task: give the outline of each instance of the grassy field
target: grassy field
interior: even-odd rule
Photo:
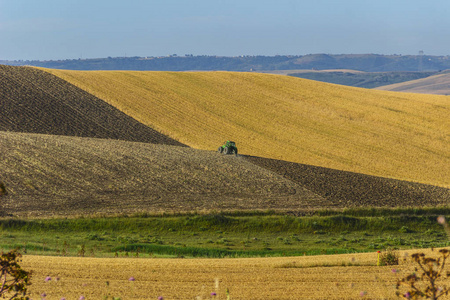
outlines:
[[[230,139],[236,141],[241,153],[386,177],[396,178],[449,187],[450,183],[448,175],[450,166],[449,143],[449,125],[450,106],[446,97],[414,94],[405,94],[345,87],[283,76],[262,74],[222,72],[133,72],[99,71],[88,72],[55,70],[46,70],[106,101],[137,120],[185,144],[198,149],[215,150],[223,140]]]
[[[406,249],[447,246],[448,242],[444,229],[436,221],[437,213],[448,212],[448,209],[425,209],[419,214],[412,209],[406,210],[355,210],[342,213],[327,211],[318,212],[313,216],[297,217],[266,212],[219,213],[203,215],[158,216],[142,215],[123,217],[60,219],[0,219],[1,238],[0,243],[3,250],[19,247],[25,253],[70,256],[113,257],[117,256],[166,257],[208,257],[212,258],[235,257],[311,255],[362,252],[395,248]]]
[[[414,248],[449,246],[448,238],[442,226],[436,222],[437,214],[449,214],[449,209],[431,209],[349,210],[341,214],[331,211],[321,211],[315,216],[298,218],[270,213],[244,213],[205,215],[152,216],[74,219],[1,219],[0,224],[0,244],[4,251],[17,246],[26,253],[20,266],[33,272],[30,294],[32,298],[61,299],[76,299],[82,296],[88,299],[100,299],[108,295],[125,299],[186,299],[199,297],[203,299],[227,299],[227,290],[232,299],[395,299],[395,282],[413,272],[414,265],[407,255],[418,251],[430,254],[431,249],[409,250]],[[390,249],[398,249],[399,265],[389,266],[377,266],[377,250]],[[447,279],[439,282],[439,286],[450,284]]]

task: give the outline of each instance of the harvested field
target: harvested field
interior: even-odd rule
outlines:
[[[366,292],[364,299],[395,299],[395,285],[397,278],[403,278],[413,270],[413,264],[401,261],[399,266],[376,267],[376,253],[361,254],[322,256],[240,259],[119,259],[73,258],[59,257],[24,256],[23,266],[34,271],[34,281],[31,287],[32,296],[37,296],[44,292],[48,295],[48,299],[59,299],[64,296],[68,299],[75,299],[83,295],[88,299],[100,299],[107,294],[125,299],[155,299],[161,295],[166,299],[211,299],[210,293],[217,292],[216,299],[226,299],[226,288],[230,290],[231,299],[362,299],[360,292]],[[50,275],[52,280],[46,283],[44,279]],[[393,268],[401,271],[393,274]],[[106,287],[105,281],[109,281],[109,288]],[[439,284],[450,284],[448,280]],[[55,282],[55,277],[60,277],[59,281]],[[404,253],[413,253],[401,251],[401,258]],[[128,281],[133,276],[135,281]],[[431,251],[425,250],[428,255]],[[355,266],[342,266],[351,264]]]
[[[448,157],[448,104],[443,97],[425,98],[344,88],[293,79],[234,73],[139,73],[129,72],[91,73],[57,72],[101,98],[95,97],[43,71],[27,68],[0,67],[0,144],[1,180],[5,185],[7,194],[2,196],[0,214],[20,219],[144,213],[168,213],[255,210],[274,210],[297,214],[327,208],[446,205],[449,199]],[[218,293],[217,299],[226,299],[225,289],[229,288],[233,299],[357,299],[363,291],[368,298],[394,298],[394,284],[397,274],[391,273],[391,267],[375,267],[376,253],[328,256],[239,259],[154,259],[147,258],[119,259],[24,256],[23,267],[34,272],[32,291],[34,299],[45,293],[47,299],[72,298],[102,299],[107,294],[125,299],[175,299],[210,298],[211,292]],[[216,149],[217,143],[229,138],[236,139],[241,152],[268,158],[223,156],[209,150]],[[413,180],[443,186],[438,187],[354,173],[349,171]],[[300,164],[299,162],[344,169],[348,172]],[[107,241],[96,238],[107,247],[115,247],[113,237]],[[413,266],[402,264],[402,274],[408,274]],[[205,150],[190,149],[174,139]],[[120,112],[100,99],[106,100],[124,112]],[[294,163],[270,158],[279,158],[298,162]],[[150,126],[144,126],[124,113]],[[150,127],[173,137],[164,136]],[[47,275],[54,279],[45,283]]]
[[[179,212],[221,210],[252,210],[259,209],[294,210],[327,207],[329,203],[315,194],[279,175],[253,164],[242,157],[226,156],[214,152],[174,146],[96,139],[32,134],[0,132],[0,159],[2,163],[2,178],[9,192],[2,200],[3,213],[21,216],[41,216],[132,213],[143,212]]]
[[[413,80],[405,82],[394,84],[387,85],[376,88],[376,89],[381,90],[402,92],[409,93],[433,94],[440,95],[450,95],[450,72],[444,70],[444,74],[440,74],[421,79]]]
[[[230,210],[266,210],[289,211],[294,214],[329,208],[409,206],[413,207],[446,205],[450,198],[450,189],[310,166],[263,158],[239,156],[225,156],[214,152],[183,147],[111,140],[22,133],[0,132],[0,159],[2,163],[2,180],[7,188],[8,195],[2,198],[2,213],[8,215],[39,217],[101,214],[179,212]]]
[[[183,145],[140,123],[107,103],[55,76],[37,69],[29,67],[13,67],[0,65],[0,131],[10,131],[75,136],[125,140],[132,141],[174,145]]]
[[[215,72],[182,72],[80,71],[46,70],[97,96],[141,122],[192,147],[207,150],[215,150],[222,141],[230,139],[237,143],[240,153],[378,176],[450,187],[449,119],[450,105],[446,96],[397,93],[348,87],[283,76],[251,73]]]
[[[1,176],[10,193],[3,204],[4,213],[44,215],[60,214],[69,207],[74,214],[95,213],[137,212],[248,209],[272,209],[297,212],[319,208],[421,206],[447,205],[449,198],[449,188],[397,180],[254,156],[238,157],[221,157],[209,151],[182,150],[167,146],[155,147],[138,143],[131,144],[95,139],[76,139],[59,136],[12,134],[4,132],[2,136],[2,157],[5,162]],[[354,113],[380,105],[373,102],[361,103],[355,101],[353,93],[360,94],[362,90],[349,90],[334,86],[334,92],[339,91],[340,107],[327,107],[335,104],[320,100],[312,89],[318,89],[320,84],[266,75],[226,73],[102,72],[67,72],[50,70],[81,85],[92,82],[91,89],[132,116],[138,108],[143,114],[134,116],[160,129],[167,124],[166,132],[206,143],[199,146],[215,143],[228,131],[242,137],[237,146],[244,151],[258,152],[254,145],[263,142],[263,156],[276,157],[284,151],[297,154],[290,156],[294,161],[309,156],[313,152],[326,159],[332,165],[346,160],[353,165],[350,169],[361,163],[343,158],[333,143],[309,145],[314,136],[322,140],[328,135],[331,141],[343,133],[335,131],[324,133],[335,123],[323,123],[323,117],[333,121],[332,115],[320,113],[314,121],[315,129],[305,123],[299,128],[281,127],[291,132],[288,143],[268,128],[278,127],[276,120],[288,118],[292,124],[297,124],[284,111],[288,106],[302,114],[307,110],[314,115],[319,110],[342,109]],[[95,137],[172,145],[182,144],[140,123],[103,101],[55,76],[35,68],[1,66],[0,115],[0,130]],[[409,154],[398,159],[397,173],[381,172],[389,177],[405,177],[399,173],[412,171],[417,164],[424,166],[416,170],[419,177],[433,171],[435,184],[448,182],[448,149],[440,149],[447,138],[447,123],[440,121],[441,115],[446,108],[439,98],[416,98],[396,100],[405,103],[399,106],[389,98],[392,94],[380,94],[380,102],[395,110],[409,111],[420,106],[429,110],[430,118],[423,127],[437,132],[434,142],[424,142],[432,137],[430,133],[416,131],[424,140],[412,145],[420,157],[412,163],[407,162],[415,156]],[[266,102],[269,98],[272,120],[257,123],[261,131],[255,140],[255,123],[230,124],[220,118],[234,118],[237,109],[245,111],[254,107],[253,101]],[[348,151],[359,157],[365,152],[380,148],[388,160],[383,162],[367,155],[366,167],[357,169],[371,173],[372,163],[385,164],[397,155],[388,158],[393,150],[380,144],[374,147]],[[356,126],[340,122],[341,129],[351,135],[372,131],[366,120]],[[123,98],[116,98],[105,90],[95,90],[101,83],[113,91],[120,86],[130,94],[117,93]],[[228,91],[230,87],[241,90],[250,89],[249,102],[238,93],[234,96]],[[409,118],[393,122],[413,122],[407,126],[411,132],[421,127],[410,128],[416,121]],[[220,129],[210,122],[211,112],[220,123]],[[251,110],[252,118],[260,118],[259,112]],[[183,124],[192,117],[199,118],[191,124]],[[393,134],[396,144],[401,144],[399,135]],[[272,114],[274,104],[280,113]],[[229,103],[233,114],[226,114]],[[196,103],[194,96],[200,98],[202,104]],[[376,116],[376,122],[383,122],[381,116]],[[126,107],[120,104],[129,97]],[[430,105],[437,108],[434,116]],[[214,97],[225,100],[219,104]],[[163,102],[170,106],[160,108]],[[169,89],[163,83],[174,86]],[[347,103],[340,99],[348,97]],[[141,95],[145,101],[138,101]],[[200,125],[194,123],[202,119]]]

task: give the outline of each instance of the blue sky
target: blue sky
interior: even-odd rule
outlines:
[[[131,56],[159,56],[179,54],[235,56],[240,55],[301,55],[313,53],[340,54],[344,53],[415,54],[422,50],[429,55],[450,55],[450,0],[431,1],[403,0],[308,0],[192,0],[188,1],[174,0],[124,0],[0,0],[0,60],[31,59],[39,60]]]

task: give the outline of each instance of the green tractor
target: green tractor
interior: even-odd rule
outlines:
[[[238,151],[234,141],[225,141],[223,145],[218,148],[218,152],[221,153],[228,155],[229,154],[235,154],[236,156],[238,155]]]

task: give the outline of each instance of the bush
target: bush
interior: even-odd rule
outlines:
[[[6,253],[2,253],[0,257],[0,281],[2,284],[0,287],[0,295],[2,298],[9,297],[8,299],[24,300],[28,300],[30,298],[26,296],[27,292],[27,286],[31,284],[31,272],[26,271],[21,268],[19,264],[21,256],[22,255],[16,251],[18,250],[13,250]]]
[[[380,254],[380,261],[381,265],[398,265],[399,263],[399,257],[398,252],[394,249],[388,248]]]
[[[447,296],[450,290],[447,286],[441,286],[439,280],[444,276],[448,278],[450,273],[444,274],[445,263],[450,254],[449,250],[443,249],[439,251],[441,256],[438,259],[427,257],[422,253],[416,253],[411,256],[412,260],[418,265],[415,269],[415,272],[402,279],[399,279],[396,287],[397,291],[396,293],[398,297],[402,297],[406,299],[418,299],[422,298],[431,299],[438,299],[443,296]],[[406,287],[406,292],[401,292],[401,287]]]

